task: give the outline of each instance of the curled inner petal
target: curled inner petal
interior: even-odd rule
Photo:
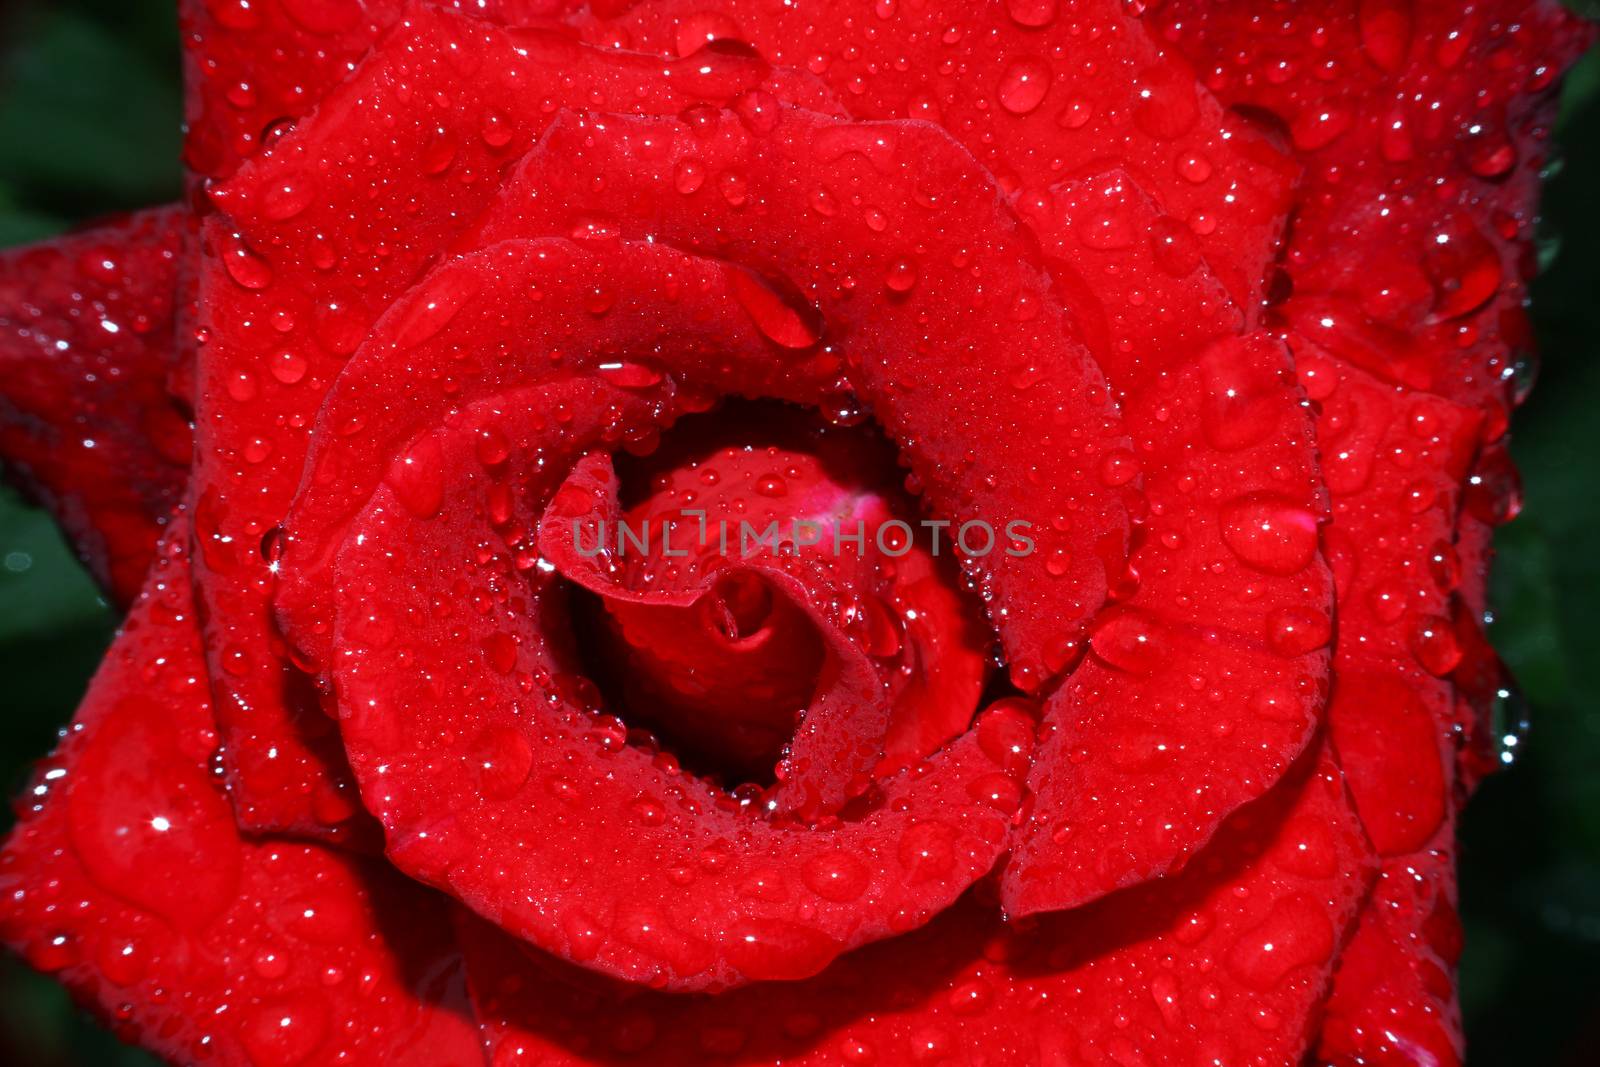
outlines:
[[[649,483],[644,495],[623,512],[609,491],[582,515],[550,515],[540,544],[557,569],[598,596],[592,629],[603,654],[595,673],[633,714],[683,752],[698,752],[731,779],[780,780],[776,806],[834,807],[867,788],[870,773],[896,770],[930,753],[968,726],[985,674],[983,626],[952,588],[956,574],[950,538],[930,543],[900,482],[892,448],[865,428],[827,428],[807,422],[796,410],[766,406],[712,412],[674,430],[661,452],[630,464],[629,481]],[[554,497],[557,513],[563,500],[591,500],[581,466]],[[869,703],[877,714],[847,704]]]

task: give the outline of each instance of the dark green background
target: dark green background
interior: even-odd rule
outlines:
[[[1584,672],[1600,665],[1600,461],[1600,292],[1594,266],[1600,259],[1600,54],[1592,54],[1568,82],[1559,133],[1566,157],[1546,196],[1545,273],[1535,288],[1544,367],[1539,386],[1517,420],[1514,451],[1526,478],[1526,512],[1500,535],[1494,637],[1534,708],[1533,730],[1516,767],[1486,784],[1464,822],[1462,908],[1468,935],[1461,982],[1473,1064],[1600,1064],[1600,934],[1600,686]],[[0,247],[41,237],[95,215],[171,200],[179,190],[179,84],[175,20],[169,0],[0,0]],[[0,783],[11,796],[66,722],[114,625],[113,617],[44,517],[0,488]],[[75,1011],[58,987],[9,959],[0,963],[0,1062],[42,1066],[62,1064],[120,1067],[151,1062],[140,1053],[122,1049]]]

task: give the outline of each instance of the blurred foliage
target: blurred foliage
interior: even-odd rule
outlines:
[[[1473,1065],[1600,1063],[1600,717],[1584,666],[1600,664],[1600,417],[1600,304],[1595,265],[1600,253],[1600,53],[1591,54],[1567,82],[1559,135],[1566,157],[1546,196],[1548,269],[1534,288],[1544,367],[1539,386],[1517,420],[1514,447],[1526,484],[1526,511],[1498,538],[1494,639],[1519,678],[1533,710],[1533,731],[1515,768],[1489,781],[1467,812],[1463,825],[1462,909],[1468,932],[1461,982]],[[172,199],[179,191],[180,104],[173,0],[0,0],[0,246],[36,239],[94,216]],[[14,796],[30,762],[44,754],[69,716],[113,630],[115,618],[45,517],[0,489],[0,675],[6,690],[0,720],[0,780]],[[9,959],[0,964],[0,1062],[46,1066],[134,1067],[151,1063],[79,1016],[59,987]]]
[[[175,3],[171,0],[0,0],[0,247],[40,238],[97,216],[170,200],[180,191],[181,109]],[[66,723],[113,631],[116,618],[46,517],[0,487],[0,754],[0,782],[8,800],[20,790],[29,764],[52,748],[57,731]],[[80,1014],[58,984],[35,974],[8,954],[0,959],[0,1062],[35,1067],[152,1067],[154,1059],[120,1043]]]
[[[175,5],[167,0],[75,0],[21,3],[0,1],[0,223],[0,246],[31,239],[94,215],[140,207],[171,197],[177,189],[181,114]]]

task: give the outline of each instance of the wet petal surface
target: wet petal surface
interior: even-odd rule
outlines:
[[[310,844],[241,838],[211,764],[217,746],[179,521],[61,746],[40,767],[22,802],[20,821],[0,853],[0,936],[34,966],[57,976],[123,1036],[176,1061],[278,1067],[314,1062],[407,1063],[462,1067],[480,1062],[443,903],[376,862],[352,859]]]
[[[169,394],[168,381],[178,370],[175,306],[179,251],[186,222],[176,208],[148,211],[41,244],[0,253],[0,370],[5,386],[0,401],[0,451],[10,476],[50,510],[98,581],[123,605],[136,596],[167,518],[183,490],[191,457],[191,434],[186,409]]]

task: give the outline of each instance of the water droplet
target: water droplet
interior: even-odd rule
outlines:
[[[639,951],[661,962],[681,976],[693,975],[705,969],[711,961],[710,949],[703,942],[670,926],[657,914],[646,907],[624,905],[612,927],[614,937]],[[752,945],[752,956],[760,955],[760,946]]]
[[[1027,114],[1038,108],[1048,93],[1051,82],[1050,67],[1041,59],[1029,57],[1017,60],[1010,64],[1002,75],[997,94],[1002,106],[1011,113],[1019,115]]]
[[[327,1032],[327,1008],[307,995],[271,1001],[253,1010],[245,1017],[240,1027],[240,1039],[253,1063],[259,1067],[292,1067],[308,1060],[321,1044]]]
[[[480,128],[480,135],[485,145],[493,149],[502,148],[510,142],[514,134],[513,125],[499,112],[491,111],[484,115]]]
[[[1157,669],[1167,654],[1157,625],[1153,620],[1134,611],[1119,610],[1108,613],[1091,634],[1090,645],[1095,655],[1109,666],[1135,674],[1149,674]]]
[[[955,864],[955,831],[945,823],[930,820],[917,823],[907,830],[899,843],[898,860],[913,883],[943,878]]]
[[[746,179],[741,174],[731,171],[726,171],[718,175],[717,182],[718,190],[728,204],[734,207],[740,207],[745,203],[748,195]]]
[[[1357,16],[1362,46],[1368,57],[1382,70],[1393,73],[1401,69],[1410,47],[1412,31],[1411,0],[1360,0]]]
[[[223,239],[221,250],[224,267],[232,279],[244,288],[257,291],[267,288],[273,281],[273,272],[271,266],[248,246],[240,235],[234,234]]]
[[[80,754],[67,798],[71,844],[95,884],[183,930],[198,930],[217,916],[234,898],[240,863],[239,841],[228,804],[202,764],[185,752],[163,709],[149,702],[159,698],[131,693],[122,696],[117,714],[105,718]]]
[[[689,195],[695,192],[703,186],[706,174],[703,165],[695,160],[689,159],[678,162],[674,172],[674,186],[680,194]]]
[[[262,197],[262,212],[269,219],[280,221],[297,216],[310,206],[315,197],[314,186],[301,175],[289,174],[278,179],[265,190]]]
[[[1228,504],[1222,510],[1222,536],[1225,543],[1247,565],[1269,574],[1282,575],[1294,574],[1310,564],[1318,549],[1318,524],[1316,515],[1306,508],[1289,500],[1266,493],[1254,493]]]
[[[878,597],[868,591],[847,607],[844,613],[844,625],[848,633],[869,655],[882,659],[898,655],[902,646],[902,636],[898,616]]]
[[[1021,697],[1002,698],[990,706],[979,716],[976,734],[980,750],[993,762],[1008,774],[1016,777],[1028,769],[1035,741],[1036,724],[1041,713],[1037,702]]]
[[[733,964],[746,976],[757,981],[785,981],[809,977],[819,971],[839,953],[841,944],[821,931],[797,922],[775,918],[751,918],[733,925],[724,949]]]
[[[1229,968],[1251,987],[1262,991],[1279,987],[1286,976],[1297,967],[1322,963],[1332,956],[1335,946],[1335,935],[1330,921],[1322,908],[1310,896],[1296,893],[1278,900],[1260,923],[1238,940],[1225,957]]]
[[[812,325],[816,315],[812,309],[806,308],[804,314],[770,287],[750,273],[730,266],[725,273],[735,296],[762,334],[781,347],[798,350],[812,347],[820,338],[820,331]]]
[[[427,341],[440,332],[481,288],[481,282],[476,273],[458,269],[442,271],[426,282],[405,309],[395,333],[396,343],[402,349],[413,348]]]
[[[1099,478],[1106,487],[1117,487],[1125,485],[1134,480],[1139,474],[1139,465],[1136,457],[1130,450],[1120,448],[1111,450],[1102,457],[1099,467]]]
[[[228,394],[232,399],[241,403],[250,401],[257,395],[259,387],[254,375],[247,370],[241,370],[227,376],[225,382],[225,387]]]
[[[978,1015],[988,1010],[994,1000],[994,990],[992,984],[980,977],[974,977],[959,983],[951,990],[947,1000],[951,1010],[955,1015],[968,1016]]]
[[[315,329],[318,337],[332,354],[344,356],[354,352],[366,335],[369,322],[357,309],[341,302],[329,302],[318,309]]]
[[[444,466],[443,455],[438,441],[432,435],[421,438],[391,464],[385,480],[407,511],[416,518],[430,518],[438,514],[443,505],[444,489]]]
[[[1135,124],[1149,136],[1162,140],[1172,140],[1188,132],[1198,119],[1200,108],[1197,83],[1192,71],[1182,62],[1170,59],[1162,61],[1140,73],[1136,82],[1137,103],[1134,108]]]
[[[1295,147],[1303,151],[1315,151],[1330,144],[1341,136],[1353,124],[1353,115],[1347,110],[1337,106],[1318,103],[1304,109],[1290,122],[1290,134]]]
[[[454,134],[441,130],[423,150],[420,159],[420,165],[424,174],[435,176],[442,174],[452,166],[457,156],[459,146]]]
[[[1180,988],[1177,979],[1170,973],[1163,971],[1154,976],[1150,982],[1150,992],[1164,1023],[1169,1027],[1179,1027],[1183,1022],[1183,1013],[1179,998]]]
[[[660,826],[666,822],[666,812],[659,800],[648,796],[642,796],[635,799],[630,806],[634,818],[642,825],[649,827]]]
[[[1149,239],[1153,256],[1157,266],[1170,277],[1184,278],[1194,272],[1202,263],[1203,257],[1199,242],[1190,228],[1169,217],[1164,216],[1153,221],[1149,227]]]
[[[1498,253],[1469,220],[1460,217],[1432,234],[1424,246],[1424,269],[1433,283],[1437,294],[1434,314],[1441,319],[1459,318],[1483,306],[1498,292],[1502,281],[1502,264]]]
[[[495,672],[503,675],[508,674],[516,668],[518,657],[518,647],[515,638],[508,633],[497,631],[486,636],[482,643],[486,658],[490,666]]]
[[[1325,647],[1332,639],[1332,620],[1326,612],[1303,608],[1286,607],[1275,610],[1269,618],[1267,637],[1269,646],[1280,655],[1291,657],[1300,655]]]
[[[1469,477],[1463,496],[1465,510],[1479,520],[1490,525],[1502,525],[1512,520],[1520,513],[1522,505],[1522,492],[1520,478],[1506,448],[1502,444],[1484,450],[1475,469]]]
[[[568,941],[568,954],[574,961],[583,962],[595,958],[604,942],[605,937],[598,923],[581,910],[574,909],[567,912],[562,921],[562,927]]]
[[[1517,162],[1517,150],[1508,137],[1499,129],[1483,129],[1472,136],[1463,146],[1463,154],[1469,170],[1477,176],[1488,179],[1499,178],[1511,172]]]
[[[599,364],[597,368],[599,375],[613,384],[626,389],[647,389],[660,383],[664,376],[660,370],[645,364],[625,360]]]
[[[474,441],[474,451],[479,462],[486,468],[493,468],[505,463],[511,453],[511,443],[506,434],[494,425],[487,425],[479,428]]]
[[[827,900],[840,903],[858,899],[869,883],[870,876],[866,866],[847,851],[828,851],[807,859],[802,866],[802,881],[813,892]]]
[[[1021,802],[1022,786],[1009,775],[997,773],[981,776],[968,784],[966,792],[970,799],[1001,812],[1014,812]]]
[[[1202,153],[1195,151],[1181,154],[1177,159],[1175,166],[1180,176],[1191,183],[1200,184],[1208,180],[1212,174],[1214,169],[1210,160]]]
[[[1437,615],[1424,615],[1416,621],[1411,635],[1410,648],[1420,665],[1431,674],[1442,677],[1448,674],[1462,661],[1462,651],[1450,619]]]
[[[1042,27],[1050,24],[1057,17],[1058,0],[1007,0],[1007,10],[1011,19],[1019,25],[1030,28]]]
[[[1074,228],[1075,234],[1086,247],[1100,251],[1110,251],[1127,248],[1133,243],[1136,232],[1128,215],[1121,211],[1107,210],[1094,215],[1077,224]]]
[[[718,40],[738,40],[740,36],[739,26],[728,15],[713,11],[702,11],[688,14],[679,20],[674,41],[677,54],[680,58],[690,56]]]
[[[917,265],[913,260],[901,257],[891,262],[885,272],[885,286],[894,293],[907,293],[916,286],[919,274]]]

